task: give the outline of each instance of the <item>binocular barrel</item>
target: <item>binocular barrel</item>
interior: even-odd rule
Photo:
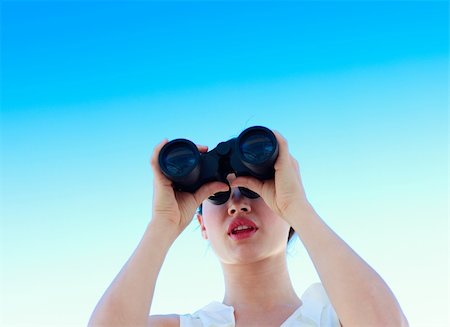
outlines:
[[[275,136],[270,129],[260,126],[255,126],[246,129],[236,138],[218,144],[216,148],[206,153],[200,153],[194,143],[186,139],[176,139],[166,144],[161,150],[159,156],[159,163],[162,173],[173,182],[173,186],[176,190],[190,192],[194,192],[202,185],[208,182],[217,181],[228,183],[226,178],[228,174],[234,173],[238,176],[251,176],[261,179],[270,179],[274,177],[274,164],[278,156],[278,144]]]

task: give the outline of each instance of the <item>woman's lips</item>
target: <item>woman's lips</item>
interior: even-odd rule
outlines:
[[[257,232],[258,228],[256,224],[251,220],[247,218],[243,217],[236,217],[230,224],[228,228],[228,235],[234,240],[240,240],[248,238],[252,236]]]
[[[255,228],[249,228],[247,229],[233,232],[229,234],[230,238],[234,240],[240,240],[249,238],[253,236],[257,231],[257,229]]]

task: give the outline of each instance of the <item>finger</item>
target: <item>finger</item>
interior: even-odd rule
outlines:
[[[236,179],[236,177],[235,173],[232,173],[228,174],[226,178],[228,181],[230,183]]]
[[[163,146],[168,143],[168,139],[164,139],[154,148],[152,156],[150,161],[152,169],[154,175],[156,180],[164,184],[165,185],[171,185],[171,181],[166,178],[161,171],[159,163],[159,154]]]
[[[160,169],[159,168],[159,164],[158,160],[159,154],[163,146],[168,143],[168,141],[167,139],[163,139],[158,145],[156,145],[153,151],[150,162],[152,167]]]
[[[193,194],[198,206],[199,205],[204,201],[202,200],[204,200],[211,195],[218,192],[224,192],[229,190],[229,186],[225,183],[221,182],[211,182],[201,186],[194,194]]]
[[[204,153],[208,151],[208,146],[201,145],[197,144],[197,148],[199,152]]]
[[[256,178],[244,176],[242,176],[235,178],[231,183],[231,187],[244,187],[249,189],[261,195],[264,183]]]
[[[279,152],[277,160],[274,166],[275,170],[278,170],[287,165],[290,163],[290,157],[287,140],[278,132],[277,131],[273,131],[276,137],[279,147]]]
[[[298,162],[295,158],[291,156],[290,159],[291,159],[291,163],[295,170],[298,171],[299,171],[299,166]]]
[[[297,181],[301,183],[301,179],[299,167],[298,161],[292,157],[291,158],[291,162],[295,175],[295,179],[296,177]]]

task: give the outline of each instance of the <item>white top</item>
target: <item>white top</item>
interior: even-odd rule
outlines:
[[[301,298],[303,304],[279,327],[338,327],[340,324],[336,313],[330,302],[326,293],[321,283],[314,283],[304,293]],[[180,327],[235,327],[234,307],[218,302],[213,302],[192,314],[180,315]]]

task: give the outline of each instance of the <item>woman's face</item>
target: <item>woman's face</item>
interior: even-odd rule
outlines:
[[[204,238],[209,240],[212,247],[216,254],[223,263],[231,264],[236,263],[249,263],[259,261],[275,254],[285,253],[287,244],[287,238],[290,227],[288,223],[274,213],[266,204],[262,198],[251,199],[243,196],[238,188],[232,188],[229,200],[223,204],[219,205],[213,204],[206,199],[203,203],[202,215],[198,216]]]

